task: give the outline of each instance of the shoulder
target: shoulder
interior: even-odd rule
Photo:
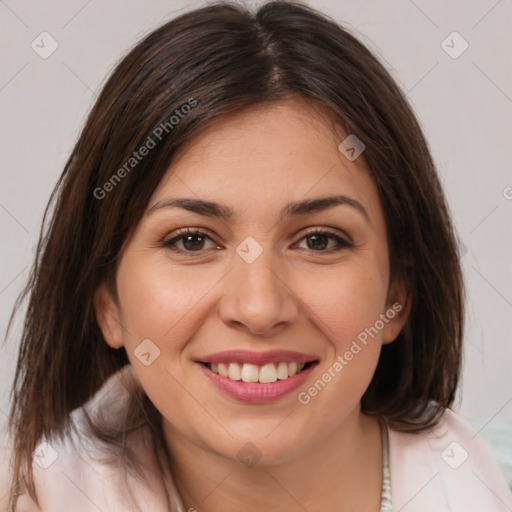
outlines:
[[[446,409],[437,426],[419,433],[405,433],[389,429],[389,458],[393,503],[393,507],[404,512],[417,512],[435,510],[439,512],[450,511],[454,512],[509,511],[512,506],[512,493],[500,468],[477,431],[463,418],[452,410]]]
[[[151,433],[147,427],[142,427],[127,436],[122,446],[109,446],[92,435],[82,408],[72,412],[72,421],[75,428],[60,437],[41,441],[33,456],[33,467],[35,484],[40,504],[39,509],[25,494],[19,498],[19,512],[67,512],[71,509],[78,512],[95,512],[102,510],[113,512],[134,511],[132,498],[145,510],[157,512],[166,510],[165,493],[155,460]],[[128,370],[123,370],[110,378],[98,392],[84,407],[94,420],[99,415],[108,421],[111,428],[122,426],[124,419],[124,410],[128,397],[128,390],[125,386]],[[150,486],[124,471],[120,461],[120,453],[128,448],[136,452],[138,458],[144,465],[144,472],[151,482]]]

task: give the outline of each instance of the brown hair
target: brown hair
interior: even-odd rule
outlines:
[[[14,483],[27,472],[25,482],[32,498],[36,498],[30,458],[40,439],[62,434],[69,428],[70,411],[83,405],[109,377],[129,362],[124,350],[112,350],[104,340],[96,320],[93,305],[94,291],[105,281],[116,300],[115,272],[121,249],[142,216],[151,195],[169,167],[178,148],[223,115],[254,105],[299,96],[328,111],[339,127],[359,138],[366,147],[363,158],[379,192],[387,226],[392,276],[401,275],[413,300],[406,326],[394,342],[383,347],[374,377],[361,401],[362,412],[384,418],[395,430],[419,431],[435,425],[444,409],[453,403],[460,373],[463,329],[463,285],[454,231],[445,199],[425,138],[408,102],[387,71],[361,42],[333,20],[298,2],[280,1],[264,4],[255,12],[237,4],[219,3],[181,15],[150,33],[120,61],[101,91],[52,194],[44,216],[37,253],[28,283],[16,302],[7,331],[21,302],[29,296],[12,394],[10,426],[14,441]],[[157,441],[162,443],[158,412],[147,398],[138,396],[125,421],[128,427],[147,417]],[[113,176],[164,122],[169,128],[162,140],[121,179],[111,182]],[[171,129],[168,121],[194,103]],[[99,192],[110,179],[110,193]],[[104,441],[115,442],[113,434]],[[94,434],[102,438],[100,428]]]

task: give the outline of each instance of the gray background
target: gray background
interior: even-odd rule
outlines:
[[[468,312],[464,376],[457,406],[491,442],[505,436],[505,428],[512,439],[512,265],[511,212],[512,204],[511,147],[512,103],[512,41],[511,34],[512,2],[508,0],[449,1],[403,0],[371,0],[357,1],[312,0],[308,3],[358,32],[360,37],[384,62],[411,100],[426,134],[446,190],[461,243],[462,262],[468,288]],[[28,275],[44,209],[52,189],[75,142],[86,114],[107,74],[129,47],[163,21],[203,3],[172,0],[119,1],[80,0],[43,2],[8,0],[0,2],[0,33],[3,64],[0,71],[0,84],[2,184],[0,196],[1,263],[0,288],[2,339],[13,303]],[[1,348],[0,377],[0,428],[4,424],[9,405],[8,392],[15,366],[20,321],[19,317],[12,335]],[[51,56],[44,60],[30,46],[44,30],[50,33],[60,46]],[[469,48],[456,59],[449,55],[440,44],[455,30],[468,42]],[[460,39],[447,39],[454,52],[462,48]],[[509,443],[499,451],[512,449]]]

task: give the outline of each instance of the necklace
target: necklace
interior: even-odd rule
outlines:
[[[389,448],[388,431],[386,423],[382,420],[381,425],[381,429],[383,449],[383,479],[381,495],[381,505],[380,512],[392,512],[392,504],[391,487],[389,465]]]

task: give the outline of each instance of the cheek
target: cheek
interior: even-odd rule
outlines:
[[[367,266],[363,267],[354,266],[349,270],[315,282],[319,285],[315,294],[309,293],[309,304],[314,315],[310,315],[327,342],[326,359],[320,367],[308,387],[302,388],[297,398],[312,428],[327,430],[334,428],[356,407],[370,383],[379,359],[382,335],[382,329],[374,329],[381,315],[387,287],[379,272]]]
[[[216,281],[211,274],[198,272],[192,265],[187,269],[172,268],[167,262],[138,259],[135,252],[122,260],[118,273],[118,288],[121,304],[125,349],[137,376],[150,399],[160,411],[170,411],[168,401],[170,396],[186,398],[179,383],[184,380],[185,369],[181,364],[181,355],[186,345],[202,323],[201,300]],[[173,413],[179,417],[186,408],[187,400],[173,400]]]
[[[123,324],[129,339],[124,340],[128,344],[139,343],[141,339],[150,338],[162,349],[170,350],[177,349],[181,340],[186,340],[189,332],[197,322],[194,311],[207,291],[214,285],[215,281],[210,274],[198,272],[193,266],[183,269],[171,268],[170,264],[148,261],[141,262],[129,258],[119,267],[118,280],[119,295],[122,299]]]
[[[337,352],[345,351],[359,334],[375,324],[383,310],[387,288],[387,281],[377,268],[359,262],[328,272],[320,272],[314,276],[309,276],[303,279],[301,287],[305,305],[313,313],[312,320],[317,319],[317,325]]]

